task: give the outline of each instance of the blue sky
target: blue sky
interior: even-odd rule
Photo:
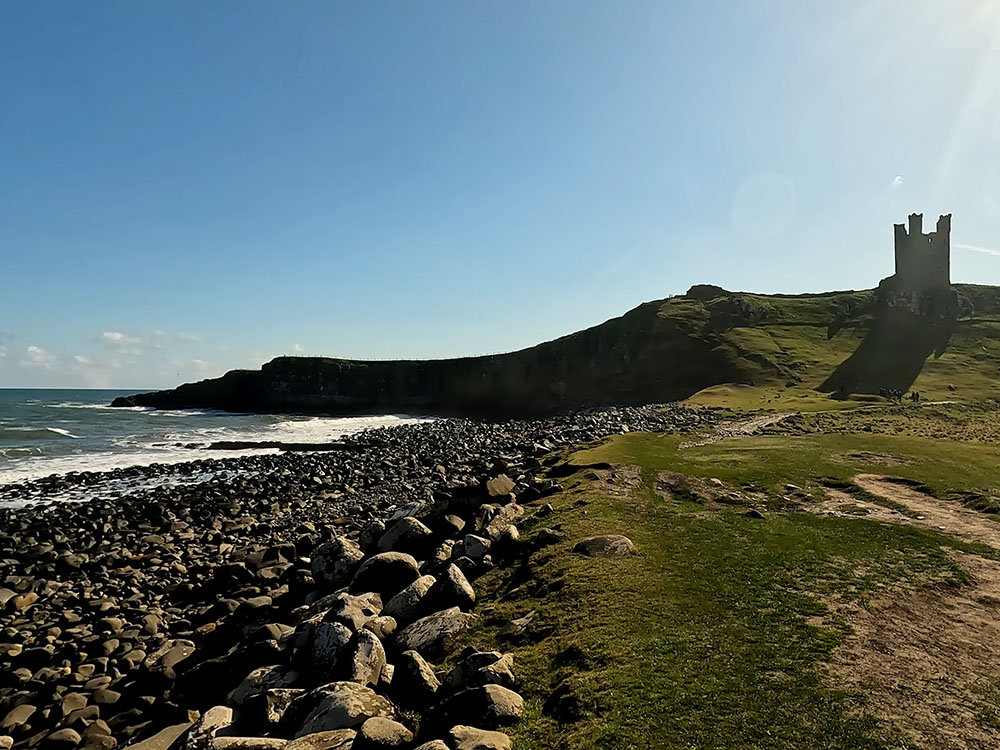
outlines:
[[[1000,285],[1000,4],[997,0],[711,1],[539,2],[66,2],[0,4],[0,386],[165,387],[293,353],[375,358],[439,357],[513,350],[602,322],[644,301],[678,293],[700,281],[762,293],[871,287],[892,271],[892,226],[910,212],[953,213],[953,280]]]

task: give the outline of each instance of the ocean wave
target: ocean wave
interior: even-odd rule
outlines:
[[[159,417],[185,417],[208,416],[241,416],[240,414],[222,411],[221,410],[201,409],[168,410],[162,409],[149,408],[152,416]],[[138,407],[142,409],[147,407]]]
[[[60,403],[44,404],[46,408],[73,409],[91,409],[121,411],[130,411],[151,412],[155,410],[154,407],[135,406],[133,407],[113,407],[108,404],[101,403],[65,402]]]
[[[46,427],[45,429],[50,432],[63,436],[74,439],[82,439],[82,437],[74,434],[68,430],[63,428],[51,427]]]
[[[0,485],[29,481],[52,475],[61,475],[73,472],[101,472],[153,464],[178,464],[208,458],[217,459],[277,453],[277,449],[262,449],[231,451],[204,451],[172,447],[156,450],[142,450],[128,453],[116,452],[101,452],[78,455],[54,457],[30,457],[22,458],[8,468],[0,468]]]
[[[52,427],[4,426],[0,428],[0,441],[19,442],[41,440],[52,440],[55,434],[61,437],[75,439],[80,439],[80,436],[74,434],[65,429]]]
[[[0,455],[11,459],[33,456],[39,456],[44,455],[44,450],[39,447],[13,447],[0,449]]]
[[[106,438],[101,447],[72,455],[48,456],[33,454],[3,454],[6,460],[0,461],[0,485],[31,480],[51,475],[86,471],[95,472],[153,464],[174,464],[209,458],[218,459],[230,457],[276,453],[276,449],[206,450],[208,443],[226,440],[308,443],[331,442],[366,429],[425,421],[429,418],[396,415],[339,418],[329,417],[287,417],[251,415],[267,421],[252,424],[238,423],[202,425],[191,423],[192,429],[180,429],[143,431],[145,425],[137,425],[139,431]],[[77,437],[71,433],[65,435],[56,428],[35,429],[16,427],[12,442],[20,443],[7,450],[31,450],[24,444],[32,434],[48,440]],[[4,430],[0,427],[0,439],[4,438]]]

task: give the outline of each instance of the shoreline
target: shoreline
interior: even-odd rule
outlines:
[[[287,446],[309,446],[343,440],[360,431],[428,420],[432,417],[395,414],[325,418],[314,415],[294,415],[282,416],[209,412],[144,410],[140,415],[126,415],[108,406],[82,402],[74,403],[40,403],[21,413],[18,404],[4,413],[6,433],[0,436],[0,496],[4,487],[66,474],[102,472],[154,464],[185,464],[202,459],[235,458],[281,449]],[[89,422],[96,409],[104,414]]]
[[[326,571],[322,559],[337,569],[343,557],[331,558],[330,544],[359,548],[365,561],[382,551],[412,555],[412,574],[450,583],[452,594],[431,607],[440,613],[461,600],[460,612],[476,614],[468,595],[477,576],[503,560],[499,546],[493,559],[468,547],[466,533],[496,544],[503,533],[515,540],[517,520],[536,513],[555,484],[541,477],[545,458],[568,446],[588,443],[624,431],[688,432],[714,422],[715,411],[677,406],[612,408],[545,420],[492,423],[446,419],[363,432],[350,437],[363,446],[351,451],[277,453],[176,464],[190,474],[228,472],[224,477],[178,486],[156,486],[100,495],[84,503],[40,502],[25,507],[0,509],[0,599],[4,634],[0,654],[8,679],[0,694],[0,719],[13,747],[122,748],[202,716],[185,741],[188,747],[221,747],[196,742],[208,716],[227,715],[225,735],[267,738],[253,747],[280,748],[305,726],[301,716],[269,724],[260,704],[268,690],[260,682],[275,679],[274,695],[305,700],[330,683],[359,685],[389,705],[381,714],[393,716],[401,698],[387,667],[365,680],[341,661],[318,667],[335,631],[344,636],[336,650],[353,649],[349,662],[359,665],[360,640],[402,676],[404,633],[418,612],[402,613],[391,623],[379,613],[396,591],[377,590],[383,583],[356,583],[338,606],[359,606],[358,597],[380,595],[368,602],[382,628],[374,645],[356,620],[333,630],[316,623],[347,622],[331,613],[332,597],[350,580]],[[155,465],[88,475],[69,475],[27,484],[38,493],[118,479],[154,480],[163,468]],[[431,740],[450,728],[429,703],[404,729]],[[383,542],[385,530],[403,526],[427,528],[433,538],[412,545],[399,530],[396,542]]]

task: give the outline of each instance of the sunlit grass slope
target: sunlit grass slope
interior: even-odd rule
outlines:
[[[691,397],[692,403],[750,409],[769,407],[778,409],[809,410],[838,407],[828,395],[817,390],[833,372],[858,349],[872,327],[871,291],[794,296],[769,296],[744,293],[724,295],[706,300],[683,297],[668,299],[661,304],[658,315],[688,329],[690,334],[705,339],[743,374],[740,382],[712,384]],[[1000,288],[974,285],[958,285],[959,292],[967,301],[972,313],[959,320],[940,356],[929,355],[912,386],[925,400],[974,399],[1000,396]],[[877,399],[872,394],[852,394],[854,402]]]
[[[823,679],[823,664],[851,629],[824,601],[863,602],[890,591],[956,584],[966,579],[947,554],[952,548],[993,555],[988,548],[962,543],[935,531],[795,511],[779,512],[793,482],[802,496],[819,490],[821,482],[885,468],[872,460],[850,456],[864,451],[901,458],[893,473],[923,481],[942,493],[972,481],[995,490],[1000,481],[995,469],[1000,453],[995,445],[950,444],[918,437],[815,435],[728,440],[696,447],[681,447],[681,437],[630,434],[570,456],[574,465],[638,465],[632,487],[598,469],[580,468],[564,481],[568,490],[552,499],[554,510],[525,534],[529,541],[545,526],[564,534],[562,540],[524,557],[520,567],[501,569],[481,580],[485,601],[492,602],[468,641],[514,651],[528,704],[527,719],[515,730],[519,748],[686,750],[690,748],[876,749],[903,748],[909,745],[866,715],[863,698],[831,688]],[[765,518],[748,517],[740,500],[723,506],[661,496],[656,490],[657,473],[663,470],[722,480],[726,486],[764,499]],[[639,555],[619,560],[597,560],[572,553],[573,543],[584,536],[623,533],[635,541]],[[509,622],[530,615],[524,634],[509,637]],[[999,709],[984,697],[983,716]]]

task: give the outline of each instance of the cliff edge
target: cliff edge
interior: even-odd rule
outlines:
[[[215,379],[182,385],[174,389],[117,398],[113,406],[147,406],[165,409],[208,408],[235,411],[351,415],[375,413],[399,413],[496,418],[534,417],[611,404],[628,405],[676,401],[721,384],[828,392],[834,388],[825,386],[835,369],[858,351],[881,314],[872,290],[803,295],[761,295],[728,291],[711,285],[697,285],[684,295],[647,303],[602,324],[537,346],[503,355],[438,360],[366,361],[316,357],[278,357],[256,370],[235,370]],[[926,335],[928,346],[916,346],[904,369],[880,362],[836,383],[838,393],[877,393],[880,387],[908,388],[923,371],[929,393],[954,382],[980,387],[995,380],[1000,317],[1000,295],[995,287],[956,285],[963,301],[963,314],[942,337],[936,328]],[[910,336],[924,340],[922,327]]]

